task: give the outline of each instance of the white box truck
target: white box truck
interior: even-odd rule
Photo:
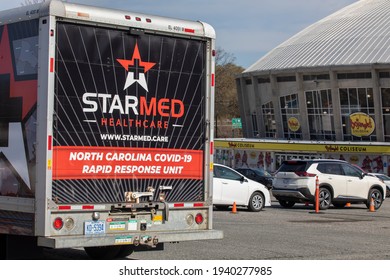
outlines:
[[[113,258],[127,256],[139,247],[161,248],[163,243],[196,240],[221,239],[223,232],[213,229],[212,204],[212,186],[215,38],[214,28],[205,23],[74,4],[54,0],[0,12],[0,253],[3,258],[16,258],[23,253],[25,258],[34,258],[19,248],[30,245],[37,248],[60,248],[83,247],[91,258]]]

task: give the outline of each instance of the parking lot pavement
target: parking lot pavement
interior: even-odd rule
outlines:
[[[165,244],[165,251],[154,251],[136,252],[129,256],[128,259],[163,260],[390,260],[390,199],[384,201],[382,206],[377,212],[369,212],[365,204],[353,204],[349,207],[338,209],[332,207],[319,213],[315,213],[313,206],[306,206],[302,204],[297,204],[291,209],[282,208],[274,199],[271,207],[267,207],[261,212],[251,212],[244,208],[237,206],[237,213],[233,214],[231,210],[221,211],[214,211],[213,223],[215,229],[224,231],[224,238],[220,240],[191,241]],[[88,259],[83,249],[62,249],[60,250],[46,250],[46,259]]]
[[[273,206],[256,213],[251,212],[244,208],[238,207],[237,214],[232,214],[231,210],[214,212],[214,229],[224,230],[224,239],[203,241],[185,242],[177,244],[167,244],[164,252],[136,252],[130,258],[141,259],[225,259],[280,260],[325,259],[332,260],[336,259],[355,260],[373,260],[390,259],[390,206],[390,200],[384,202],[381,208],[375,212],[369,212],[365,204],[353,204],[349,207],[342,209],[333,208],[315,213],[313,206],[306,206],[302,204],[298,204],[291,209],[282,208],[277,202],[272,202]]]

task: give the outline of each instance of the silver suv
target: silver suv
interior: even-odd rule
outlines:
[[[372,176],[368,176],[357,167],[344,161],[339,160],[319,159],[313,160],[290,160],[282,163],[275,176],[272,194],[279,202],[281,206],[289,208],[293,207],[297,202],[304,203],[315,203],[316,179],[318,175],[320,204],[320,209],[327,209],[332,204],[338,208],[344,207],[346,203],[361,202],[365,203],[369,209],[371,198],[373,198],[375,210],[379,208],[385,198],[386,186],[381,180]]]

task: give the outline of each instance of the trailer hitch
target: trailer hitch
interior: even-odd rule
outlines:
[[[147,197],[149,202],[153,200],[153,198],[155,190],[153,187],[148,187],[147,190],[147,192],[125,192],[125,202],[128,203],[138,203],[140,202],[140,198],[145,197]]]
[[[166,192],[172,190],[172,186],[159,186],[159,201],[153,201],[155,189],[149,186],[146,192],[125,192],[125,202],[116,204],[111,206],[111,211],[110,215],[130,215],[134,216],[141,215],[150,214],[152,219],[154,218],[159,210],[163,212],[163,217],[164,221],[168,221],[169,217],[169,205],[165,200],[166,196]],[[147,197],[147,201],[143,202],[140,199],[143,197]]]
[[[139,216],[143,215],[150,214],[152,219],[156,216],[158,210],[161,210],[163,214],[163,219],[168,222],[169,216],[169,207],[168,203],[164,202],[151,202],[149,203],[136,203],[116,204],[111,206],[111,210],[109,215],[116,216],[124,215]]]

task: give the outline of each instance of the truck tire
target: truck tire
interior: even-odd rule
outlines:
[[[16,235],[6,234],[0,234],[0,259],[9,260],[44,260],[43,247],[37,246],[37,237],[31,236]]]
[[[84,249],[87,254],[91,259],[102,260],[108,260],[117,258],[121,250],[121,246],[101,246],[97,247],[84,247]]]
[[[218,210],[223,211],[227,211],[229,209],[230,205],[215,205],[215,208]]]
[[[6,260],[7,258],[7,250],[6,252],[7,244],[7,238],[5,234],[0,234],[0,260]]]
[[[119,258],[125,258],[130,255],[134,252],[134,245],[122,245],[117,247],[121,247],[119,252],[116,257]]]

